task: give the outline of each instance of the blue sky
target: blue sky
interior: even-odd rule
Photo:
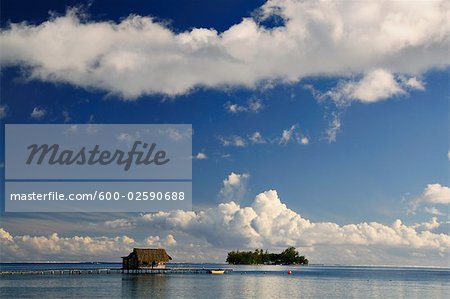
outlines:
[[[434,234],[448,236],[448,206],[443,202],[430,200],[411,213],[407,213],[411,202],[425,194],[428,184],[448,185],[449,89],[448,61],[440,58],[448,38],[424,38],[409,49],[388,48],[397,41],[386,38],[386,60],[361,58],[361,67],[352,62],[363,50],[349,57],[336,45],[336,60],[342,60],[342,65],[335,66],[330,56],[293,57],[284,68],[285,61],[273,54],[251,66],[257,69],[266,61],[271,70],[262,69],[247,77],[220,74],[234,71],[232,67],[222,69],[208,68],[208,60],[198,76],[195,66],[185,76],[201,77],[203,73],[211,72],[212,82],[207,76],[194,84],[171,80],[170,69],[161,71],[161,81],[149,90],[145,86],[135,89],[109,86],[108,78],[90,83],[50,68],[38,69],[47,61],[27,54],[18,58],[14,55],[12,39],[21,34],[11,30],[8,24],[26,21],[31,28],[49,20],[49,10],[63,18],[68,7],[83,7],[77,12],[82,24],[113,22],[120,23],[129,15],[152,16],[174,34],[189,32],[194,28],[215,29],[219,34],[240,23],[244,17],[256,17],[264,1],[101,1],[72,1],[2,1],[2,34],[11,33],[10,39],[2,40],[5,51],[1,76],[1,103],[4,113],[1,123],[190,123],[194,128],[193,155],[204,153],[207,159],[193,159],[194,210],[213,209],[224,200],[219,194],[230,173],[250,175],[242,178],[232,199],[244,206],[250,206],[257,195],[269,189],[277,190],[279,198],[290,209],[313,222],[344,224],[374,222],[390,225],[397,219],[415,228],[435,217],[440,224],[432,229]],[[42,234],[114,236],[116,231],[69,228],[74,223],[93,221],[89,215],[42,215],[2,213],[3,228],[11,234]],[[267,30],[281,26],[289,27],[293,12],[275,0],[285,11],[284,20],[275,14],[260,21],[259,25]],[[179,231],[172,227],[160,233],[174,235],[179,241],[193,233],[205,248],[220,246],[198,233]],[[333,26],[314,29],[314,24],[306,28],[319,35],[310,39],[327,46],[320,35],[322,30],[335,30]],[[135,225],[125,233],[136,238],[144,238],[143,229]],[[37,225],[27,231],[26,219],[38,219]],[[448,33],[448,27],[438,23],[428,26]],[[99,220],[125,219],[116,215],[102,215]],[[253,142],[251,136],[257,131],[265,142]],[[435,60],[414,55],[417,48]],[[288,66],[297,64],[306,71],[297,73]],[[292,128],[294,133],[284,142],[282,134]],[[279,247],[282,241],[261,243],[265,246]],[[426,207],[440,210],[435,216],[425,211]],[[131,69],[129,77],[135,78],[141,71]],[[152,82],[155,69],[148,72],[150,87]],[[404,254],[398,263],[407,263],[408,254]],[[333,119],[339,126],[332,137]],[[238,139],[244,142],[244,146],[232,145]],[[163,54],[149,53],[150,60]],[[204,52],[218,61],[217,54]],[[411,58],[392,60],[397,55]],[[230,53],[240,53],[241,49],[233,48]],[[55,224],[42,224],[50,218]],[[82,48],[89,49],[95,45],[85,44]],[[316,61],[302,61],[305,57]],[[231,111],[231,104],[239,111]],[[279,62],[272,66],[271,59]]]

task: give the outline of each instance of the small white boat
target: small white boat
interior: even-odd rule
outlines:
[[[225,272],[225,270],[223,269],[213,269],[209,270],[209,273],[212,274],[224,274]]]

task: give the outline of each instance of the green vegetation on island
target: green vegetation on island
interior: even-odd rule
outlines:
[[[254,251],[233,251],[229,252],[227,257],[226,262],[230,264],[240,264],[244,265],[257,264],[280,265],[308,265],[308,260],[304,256],[300,256],[298,252],[295,247],[289,247],[279,254],[275,253],[268,253],[266,249],[265,253],[262,249],[257,249]]]

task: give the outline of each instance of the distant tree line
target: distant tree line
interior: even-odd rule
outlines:
[[[229,252],[227,257],[226,262],[230,264],[243,264],[247,265],[252,264],[259,264],[282,265],[294,265],[292,264],[307,265],[309,260],[304,257],[306,256],[300,256],[298,252],[295,247],[289,247],[279,254],[275,253],[268,253],[266,249],[265,253],[262,249],[257,249],[254,251],[233,251]]]

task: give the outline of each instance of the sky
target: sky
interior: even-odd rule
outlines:
[[[449,3],[445,1],[371,1],[361,4],[351,1],[297,1],[293,0],[233,1],[15,1],[3,0],[1,4],[0,64],[1,68],[0,110],[2,144],[5,124],[24,123],[193,124],[193,210],[138,214],[98,213],[0,213],[1,261],[92,260],[112,261],[138,246],[165,246],[178,261],[224,261],[228,250],[262,248],[272,250],[295,246],[314,263],[375,264],[449,266],[449,129]],[[4,149],[3,145],[0,150],[4,169]]]

